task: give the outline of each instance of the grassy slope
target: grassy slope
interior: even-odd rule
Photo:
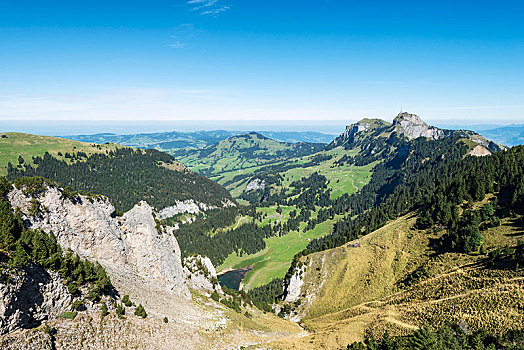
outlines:
[[[342,146],[328,151],[322,151],[314,154],[276,163],[274,164],[294,164],[296,167],[280,173],[284,178],[283,186],[286,187],[293,181],[298,180],[304,176],[308,176],[317,171],[324,175],[329,181],[328,187],[333,188],[332,198],[336,198],[344,193],[352,194],[369,182],[372,173],[371,170],[376,164],[376,162],[370,164],[362,167],[358,167],[353,165],[348,165],[332,167],[334,163],[345,155],[352,156],[357,154],[359,150],[355,149],[348,151],[344,150]],[[219,176],[212,177],[210,178],[223,185],[238,175],[245,174],[254,174],[255,171],[263,169],[264,165],[245,169],[237,170],[223,173]],[[246,178],[225,186],[231,193],[233,197],[237,197],[241,195],[250,178]],[[316,155],[332,155],[332,159],[323,162],[316,166],[304,167],[300,167]]]
[[[186,155],[178,156],[177,159],[192,170],[197,171],[201,171],[212,168],[211,175],[220,174],[224,172],[238,171],[244,169],[255,167],[264,164],[273,163],[280,160],[289,158],[279,153],[294,149],[298,145],[279,142],[264,137],[255,133],[236,136],[222,141],[214,145],[209,146],[202,150],[189,151]],[[253,147],[257,148],[251,156],[250,151]]]
[[[486,269],[480,262],[485,256],[474,254],[469,255],[455,253],[435,254],[429,243],[443,233],[424,232],[413,230],[414,216],[405,216],[391,222],[382,228],[361,239],[362,248],[351,248],[343,246],[303,258],[308,267],[305,274],[302,301],[297,310],[303,317],[303,326],[313,332],[310,336],[298,339],[290,339],[273,344],[275,348],[315,349],[320,347],[329,348],[339,348],[370,335],[382,335],[386,330],[391,334],[405,334],[422,325],[440,326],[446,321],[458,323],[465,322],[472,329],[483,328],[491,332],[500,334],[508,329],[519,327],[524,323],[524,315],[521,311],[524,304],[524,269],[519,271]],[[504,219],[502,226],[484,231],[486,251],[509,244],[515,244],[517,239],[524,236],[522,228],[515,225],[514,219]],[[429,277],[408,288],[397,283],[422,264],[428,269]]]
[[[217,267],[218,272],[252,265],[253,269],[247,274],[243,281],[243,288],[246,289],[266,284],[275,278],[283,278],[288,270],[294,255],[305,248],[309,242],[306,240],[317,238],[325,235],[331,232],[332,225],[339,217],[334,218],[316,226],[315,228],[304,233],[293,231],[281,237],[271,237],[265,240],[266,244],[266,248],[254,254],[239,256],[235,253],[231,253],[221,266]],[[272,221],[279,220],[285,220],[292,207],[283,207],[283,212],[281,216],[272,208],[261,208],[260,211],[267,212]],[[306,224],[301,224],[302,229]]]
[[[47,152],[59,159],[66,159],[62,156],[58,156],[58,152],[62,152],[63,156],[66,152],[72,153],[81,151],[90,154],[104,152],[120,147],[114,144],[109,144],[99,145],[100,149],[93,145],[61,138],[20,133],[1,133],[0,135],[6,135],[7,138],[0,137],[0,176],[7,175],[7,166],[10,161],[15,167],[18,163],[18,157],[22,156],[26,162],[31,162],[32,156],[42,156]]]

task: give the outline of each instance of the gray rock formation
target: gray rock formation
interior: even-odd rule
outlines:
[[[330,147],[336,147],[341,145],[346,142],[353,142],[356,135],[361,132],[368,130],[372,125],[365,119],[359,122],[346,126],[344,133],[339,136],[331,143]]]
[[[46,232],[53,232],[62,248],[69,249],[82,257],[97,261],[105,267],[112,280],[115,275],[126,276],[137,275],[145,283],[149,283],[153,289],[160,289],[190,299],[188,277],[182,267],[180,249],[170,227],[163,228],[157,232],[157,224],[153,216],[153,209],[145,202],[139,203],[122,217],[114,217],[114,208],[106,198],[96,199],[79,196],[72,200],[63,197],[60,190],[56,188],[49,188],[37,198],[46,210],[38,217],[29,216],[27,210],[31,197],[26,197],[20,189],[13,189],[8,195],[13,207],[20,208],[27,223],[33,228],[39,228]]]
[[[423,137],[430,138],[437,140],[447,136],[447,134],[444,130],[431,126],[424,122],[421,118],[414,114],[403,112],[398,115],[393,121],[393,126],[395,126],[398,131],[406,136],[410,140],[415,139],[419,137]]]
[[[190,280],[191,288],[211,292],[215,290],[218,291],[222,291],[218,280],[216,271],[211,261],[208,257],[203,257],[199,255],[194,255],[184,258],[183,264],[186,270]]]
[[[265,180],[262,180],[258,178],[254,178],[247,184],[244,190],[245,193],[252,191],[253,191],[260,190],[258,189],[264,190],[266,186]]]
[[[12,273],[3,270],[3,275],[5,282],[0,283],[0,334],[4,334],[20,328],[28,328],[36,326],[45,320],[54,318],[63,312],[69,310],[73,299],[59,275],[53,272],[49,272],[42,268],[36,265],[29,265],[25,269]]]
[[[188,200],[184,201],[176,201],[175,205],[164,208],[156,213],[156,216],[161,220],[174,216],[178,214],[186,213],[197,214],[202,211],[206,211],[212,209],[217,209],[217,206],[211,206],[204,203],[199,203],[192,200]],[[222,207],[236,206],[236,204],[228,199],[223,201],[222,202]]]
[[[164,208],[157,213],[157,217],[161,220],[183,213],[187,213],[198,214],[201,210],[200,208],[203,204],[198,205],[194,200],[188,200],[184,201],[176,201],[176,204],[172,206]]]
[[[294,274],[290,277],[289,283],[286,287],[286,293],[284,301],[292,303],[299,299],[301,292],[301,288],[304,283],[303,279],[305,270],[306,270],[306,264],[301,267],[296,269]]]
[[[362,122],[362,121],[350,125],[346,127],[346,129],[343,134],[344,137],[349,139],[359,132],[368,130],[370,127],[370,123]]]

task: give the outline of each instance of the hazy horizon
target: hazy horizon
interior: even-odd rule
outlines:
[[[357,121],[323,120],[282,120],[278,121],[256,120],[239,121],[235,120],[211,120],[203,121],[187,120],[165,121],[156,120],[108,121],[72,120],[33,120],[29,121],[11,120],[3,120],[0,125],[0,132],[18,132],[42,135],[55,136],[89,135],[103,133],[123,134],[158,133],[175,131],[182,132],[189,132],[223,130],[243,132],[254,131],[283,132],[319,132],[334,135],[338,135],[343,132],[346,126]],[[516,125],[522,126],[524,124],[466,123],[459,123],[451,121],[426,121],[431,125],[447,129],[467,129],[479,132],[500,127]]]

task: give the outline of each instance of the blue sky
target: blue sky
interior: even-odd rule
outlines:
[[[392,118],[402,108],[433,122],[500,123],[524,122],[524,4],[516,1],[361,1],[313,0],[295,1],[204,0],[168,1],[31,1],[17,0],[0,3],[0,119],[199,120],[355,120],[365,117]]]

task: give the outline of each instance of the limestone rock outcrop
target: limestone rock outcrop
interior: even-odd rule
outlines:
[[[115,275],[136,275],[146,283],[150,284],[152,288],[170,292],[179,296],[190,298],[188,277],[182,265],[180,250],[172,228],[159,225],[153,216],[153,209],[145,202],[139,203],[121,217],[115,216],[115,209],[107,199],[98,197],[77,196],[71,199],[64,197],[60,189],[51,186],[37,197],[43,210],[39,216],[30,216],[27,211],[32,197],[26,196],[21,189],[13,189],[8,195],[13,207],[20,208],[27,225],[35,229],[41,229],[47,233],[53,232],[62,249],[69,249],[82,257],[98,262],[105,267],[111,279]]]
[[[41,267],[31,264],[16,272],[2,271],[3,280],[0,284],[0,334],[4,334],[20,328],[28,328],[39,325],[42,321],[53,318],[65,311],[69,311],[73,298],[57,273],[47,271]]]
[[[421,137],[431,138],[435,140],[440,139],[448,135],[444,130],[431,126],[424,122],[421,118],[414,114],[403,112],[398,115],[393,121],[393,125],[410,140],[415,139]]]
[[[258,178],[254,178],[247,184],[244,190],[245,193],[252,191],[260,190],[264,190],[266,186],[266,184],[265,180],[262,180]]]
[[[183,263],[190,280],[191,289],[203,290],[211,293],[214,290],[221,291],[221,290],[216,271],[211,261],[208,257],[203,257],[199,255],[195,255],[184,258]]]
[[[201,211],[201,206],[205,206],[204,204],[200,204],[200,206],[193,200],[188,200],[184,201],[176,201],[175,205],[167,207],[161,210],[157,213],[157,217],[162,220],[182,213],[186,213],[197,214]],[[208,209],[207,207],[203,207],[204,210]]]

